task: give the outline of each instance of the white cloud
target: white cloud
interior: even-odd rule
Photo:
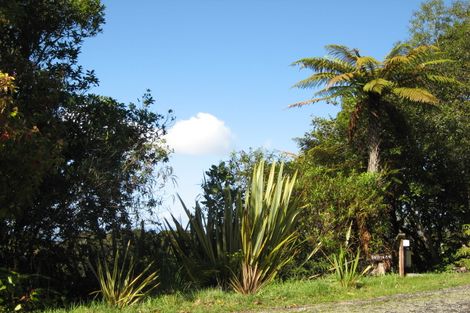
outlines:
[[[168,132],[166,139],[168,144],[176,153],[194,155],[201,155],[222,154],[230,151],[234,137],[230,129],[225,125],[224,121],[220,120],[216,117],[207,113],[198,113],[197,115],[186,120],[178,121]]]

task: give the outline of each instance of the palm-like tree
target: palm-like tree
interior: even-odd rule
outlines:
[[[314,88],[322,85],[325,87],[315,93],[316,98],[306,101],[293,104],[289,107],[298,107],[322,101],[331,101],[337,99],[352,99],[354,107],[350,116],[350,123],[349,128],[351,137],[360,118],[365,120],[368,150],[368,172],[378,172],[380,168],[380,153],[381,131],[383,119],[387,117],[386,106],[394,105],[394,100],[399,100],[414,103],[437,104],[439,100],[426,88],[434,83],[442,84],[457,83],[453,78],[438,74],[435,65],[452,61],[444,58],[437,48],[433,46],[421,46],[413,48],[405,44],[401,44],[394,47],[382,62],[368,56],[362,56],[357,49],[353,49],[340,45],[330,45],[326,46],[329,55],[325,57],[306,58],[296,61],[294,65],[313,70],[314,74],[293,86],[301,88]]]

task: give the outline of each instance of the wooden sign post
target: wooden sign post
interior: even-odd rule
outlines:
[[[405,247],[409,247],[411,242],[407,239],[405,239],[405,234],[400,232],[397,237],[399,241],[399,248],[398,255],[399,259],[398,261],[399,273],[400,277],[404,277],[405,275]]]
[[[372,275],[384,275],[391,269],[391,265],[392,255],[390,254],[372,254],[370,258],[370,262],[371,261],[373,265],[373,269],[371,272]]]
[[[400,277],[404,277],[405,275],[405,254],[404,247],[403,243],[404,239],[400,239],[399,251],[398,256],[399,254],[399,273]]]

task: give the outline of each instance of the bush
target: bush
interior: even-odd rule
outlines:
[[[354,287],[357,285],[358,279],[366,274],[372,267],[369,264],[361,273],[358,269],[359,262],[360,258],[360,250],[359,248],[353,258],[350,248],[349,241],[351,233],[351,226],[346,235],[346,240],[343,247],[342,245],[338,253],[332,255],[331,260],[335,274],[335,276],[339,283],[344,287]]]
[[[156,272],[150,272],[151,264],[150,264],[137,274],[136,271],[136,263],[133,255],[129,253],[130,241],[127,246],[121,261],[119,251],[115,252],[114,260],[111,267],[106,260],[99,260],[96,272],[92,266],[92,269],[98,280],[101,289],[92,293],[97,294],[101,294],[104,300],[108,305],[122,308],[133,304],[137,302],[147,295],[150,291],[159,285],[155,282],[158,276]]]
[[[243,206],[240,193],[233,199],[231,190],[225,189],[223,201],[214,202],[223,208],[214,205],[206,206],[206,212],[196,203],[195,212],[191,213],[182,202],[183,207],[189,219],[188,227],[184,227],[177,219],[173,217],[173,225],[167,222],[174,252],[182,263],[192,281],[200,285],[218,285],[224,287],[232,286],[238,293],[255,293],[265,284],[272,280],[283,266],[293,259],[297,234],[295,230],[299,209],[290,205],[290,198],[295,180],[295,176],[291,178],[283,175],[283,168],[281,164],[276,178],[276,164],[272,165],[268,179],[264,179],[264,161],[254,167],[251,184],[245,192],[245,201]]]
[[[223,201],[223,207],[219,208],[215,206],[208,206],[205,214],[197,202],[193,215],[187,208],[180,198],[180,200],[189,220],[187,228],[185,227],[174,217],[172,217],[174,227],[167,221],[171,243],[175,254],[183,266],[190,280],[198,286],[212,286],[217,285],[225,288],[229,286],[229,282],[233,272],[236,272],[239,263],[241,246],[240,235],[240,221],[241,201],[240,196],[233,200],[229,190],[225,190]]]
[[[4,268],[0,268],[0,312],[6,312],[19,311],[19,312],[43,309],[50,305],[58,302],[58,294],[54,291],[30,287],[33,285],[32,281],[39,279],[47,279],[46,277],[35,275],[25,275]]]
[[[245,203],[242,213],[240,234],[241,234],[242,259],[241,272],[232,279],[232,285],[235,291],[244,294],[256,293],[260,288],[274,279],[280,269],[292,260],[297,237],[296,224],[300,210],[297,206],[291,205],[290,199],[296,179],[296,174],[292,178],[283,175],[283,165],[281,165],[276,178],[276,163],[272,164],[267,182],[264,177],[264,162],[260,162],[254,169],[251,185],[246,192]]]
[[[465,242],[467,243],[462,244],[462,246],[458,249],[454,255],[454,268],[455,266],[465,271],[469,271],[470,269],[470,241]],[[463,226],[463,232],[464,238],[469,239],[470,237],[470,224],[466,224],[464,225]]]

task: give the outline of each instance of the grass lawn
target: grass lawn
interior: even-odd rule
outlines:
[[[58,310],[48,311],[48,313],[61,313],[65,312],[82,313],[102,312],[107,313],[127,312],[132,313],[168,313],[173,312],[177,313],[196,312],[206,313],[219,312],[253,311],[275,307],[293,307],[327,302],[347,300],[360,300],[400,293],[409,293],[421,291],[427,291],[470,284],[470,274],[458,274],[445,273],[441,274],[427,274],[402,278],[396,275],[389,275],[382,277],[372,277],[362,278],[360,288],[342,288],[332,277],[328,277],[314,280],[292,281],[272,284],[263,289],[258,295],[246,296],[214,289],[208,289],[185,294],[181,293],[156,297],[148,299],[139,304],[120,310],[112,308],[97,302],[87,305],[73,307],[67,310]]]

